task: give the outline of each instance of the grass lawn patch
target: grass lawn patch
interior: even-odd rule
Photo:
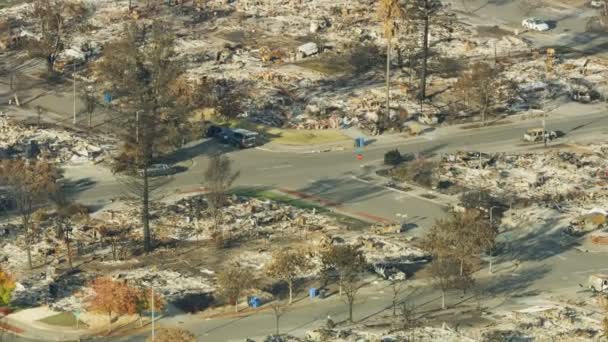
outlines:
[[[39,321],[46,324],[64,327],[76,327],[76,318],[73,313],[69,312],[63,312],[56,315],[50,316],[40,320]],[[88,326],[81,321],[78,321],[79,327],[85,328]]]
[[[308,130],[286,129],[271,127],[253,123],[243,120],[235,120],[227,123],[231,128],[241,128],[257,132],[264,135],[269,141],[285,145],[312,145],[341,142],[346,142],[351,139],[336,129],[318,130]]]
[[[329,211],[325,208],[308,201],[294,198],[287,195],[282,194],[278,192],[263,188],[245,187],[240,187],[242,188],[237,188],[232,191],[235,194],[242,196],[263,199],[271,200],[280,203],[291,205],[291,206],[303,209],[311,209],[315,208],[317,212],[324,213]]]

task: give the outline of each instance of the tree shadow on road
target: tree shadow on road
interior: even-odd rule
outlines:
[[[339,178],[323,179],[314,181],[305,187],[298,189],[297,191],[311,196],[321,198],[336,205],[345,204],[352,204],[378,197],[388,191],[382,187],[360,182],[350,178],[345,177],[338,179]]]

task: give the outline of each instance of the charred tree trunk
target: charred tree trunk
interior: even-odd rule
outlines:
[[[387,39],[387,49],[386,72],[386,107],[387,107],[386,111],[386,115],[384,118],[384,127],[386,127],[390,119],[390,67],[391,45],[391,39]]]
[[[423,43],[423,55],[421,76],[420,83],[420,100],[423,101],[426,97],[426,83],[428,67],[429,33],[429,28],[430,22],[428,14],[424,14],[424,18]]]
[[[145,252],[151,252],[151,241],[149,221],[149,183],[147,165],[149,163],[144,163],[143,172],[142,212],[143,233],[144,237],[144,248]]]

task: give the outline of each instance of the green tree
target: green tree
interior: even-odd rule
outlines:
[[[175,134],[179,134],[183,121],[184,109],[176,104],[176,99],[171,92],[172,86],[183,72],[183,65],[176,55],[174,49],[175,36],[162,21],[155,20],[149,25],[132,22],[125,25],[122,36],[117,40],[106,45],[100,67],[103,71],[104,79],[110,83],[118,97],[124,97],[129,106],[124,118],[119,123],[122,133],[122,143],[113,170],[133,176],[138,181],[137,194],[141,201],[141,217],[143,229],[143,241],[144,249],[147,253],[152,250],[149,206],[152,187],[148,173],[148,168],[157,157],[174,149]]]
[[[405,17],[405,9],[400,0],[379,0],[378,4],[377,13],[378,17],[382,24],[384,37],[387,42],[387,48],[386,53],[387,57],[386,62],[386,113],[383,120],[378,120],[386,123],[390,117],[390,75],[391,53],[391,43],[399,27],[398,22]]]

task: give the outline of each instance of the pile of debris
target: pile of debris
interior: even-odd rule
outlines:
[[[466,187],[473,184],[478,188],[482,188],[500,196],[510,193],[516,193],[518,197],[542,201],[547,199],[556,201],[574,199],[583,196],[592,198],[601,192],[602,185],[606,182],[596,176],[608,169],[608,162],[600,151],[601,146],[593,147],[596,152],[582,155],[569,152],[555,152],[516,154],[508,155],[503,153],[491,155],[481,154],[481,160],[478,153],[464,152],[444,156],[439,171],[439,179]]]
[[[200,269],[197,275],[187,275],[171,270],[156,270],[150,267],[124,271],[118,271],[112,275],[114,278],[127,280],[133,285],[145,288],[152,288],[162,294],[165,299],[169,302],[182,298],[190,294],[212,293],[215,288],[215,273],[207,269]]]
[[[489,329],[482,329],[482,335],[485,340],[533,340],[540,339],[572,341],[585,341],[592,340],[601,334],[600,321],[594,315],[594,311],[585,309],[559,305],[540,305],[516,311],[500,312],[493,313],[489,318],[496,321],[496,325]]]
[[[15,123],[11,123],[6,117],[0,117],[0,159],[4,158],[21,157],[30,158],[45,157],[63,163],[89,161],[97,163],[101,162],[109,158],[113,143],[110,139],[97,137],[86,136],[76,133],[54,129],[45,129],[33,127],[27,127],[23,125]]]

